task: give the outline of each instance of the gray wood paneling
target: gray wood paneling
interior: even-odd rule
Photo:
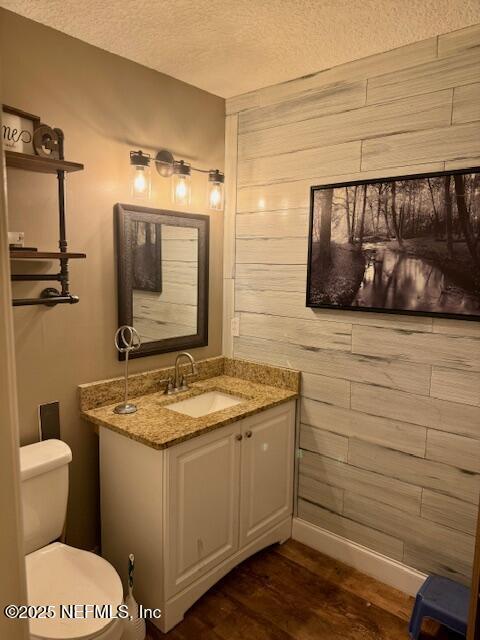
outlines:
[[[439,367],[432,367],[431,396],[459,403],[463,403],[480,406],[480,374]]]
[[[480,82],[474,84],[458,87],[454,89],[452,120],[453,124],[470,122],[480,120]]]
[[[359,440],[351,439],[349,443],[349,453],[348,460],[350,464],[411,483],[417,486],[432,489],[474,504],[478,503],[480,482],[477,475],[442,463],[413,456],[401,452],[364,442]]]
[[[319,453],[326,457],[345,462],[348,456],[348,438],[307,424],[300,424],[300,448],[313,452]]]
[[[301,389],[303,397],[310,398],[333,405],[349,408],[350,406],[351,385],[350,381],[330,377],[303,372],[301,379]]]
[[[353,409],[395,419],[473,438],[480,438],[480,408],[437,399],[413,393],[408,393],[369,385],[353,383],[351,393],[351,405]]]
[[[425,571],[434,571],[467,582],[472,562],[472,530],[480,486],[480,384],[480,323],[428,318],[305,308],[307,250],[306,241],[311,186],[480,166],[480,25],[227,100],[227,112],[240,114],[237,147],[240,162],[235,195],[236,225],[228,223],[227,234],[236,233],[236,241],[229,254],[235,255],[235,313],[240,319],[240,336],[233,340],[234,355],[302,370],[302,407],[299,517]]]
[[[475,155],[473,156],[462,157],[456,160],[446,160],[444,164],[445,164],[445,170],[453,170],[462,169],[480,166],[480,155]]]
[[[429,389],[430,367],[393,362],[386,359],[370,358],[332,350],[318,349],[242,336],[234,340],[235,353],[237,357],[298,369],[302,371],[335,377],[353,381],[366,381],[372,384],[405,390],[413,393],[417,391],[427,394]]]
[[[390,73],[368,79],[367,96],[367,104],[373,104],[393,100],[398,100],[403,97],[426,93],[473,83],[479,81],[480,53],[480,48],[465,51],[453,56],[445,57],[398,72]]]
[[[287,123],[292,123],[358,107],[364,105],[366,97],[366,80],[351,82],[342,82],[329,85],[302,94],[294,100],[279,102],[242,113],[239,117],[239,135],[255,132]],[[239,136],[239,156],[243,156],[241,149]]]
[[[171,261],[175,262],[179,261],[184,262],[192,262],[197,264],[198,260],[198,240],[192,240],[170,239],[162,237],[162,261]],[[179,255],[182,258],[179,260]]]
[[[457,529],[471,535],[475,534],[477,518],[477,506],[434,491],[423,489],[422,495],[421,512],[422,517],[444,525],[453,529]]]
[[[397,538],[385,534],[373,527],[368,527],[359,523],[331,512],[307,501],[300,499],[298,502],[298,517],[317,525],[341,536],[347,538],[364,546],[376,549],[380,552],[398,560],[402,560],[403,556],[403,542]]]
[[[390,477],[363,469],[331,459],[309,451],[304,451],[299,466],[300,474],[314,478],[322,483],[360,494],[364,496],[371,497],[378,501],[395,507],[409,513],[420,514],[422,488],[406,482],[399,481]]]
[[[445,160],[468,158],[480,155],[480,123],[475,123],[457,125],[436,129],[432,129],[411,133],[399,134],[365,141],[362,148],[362,170],[371,170],[418,163]]]
[[[307,252],[307,237],[300,238],[296,237],[286,238],[262,238],[238,238],[236,246],[236,256],[238,264],[246,263],[281,264],[294,264],[301,265],[305,263]]]
[[[383,503],[379,504],[370,498],[346,491],[344,498],[344,514],[348,517],[367,526],[371,526],[391,535],[400,535],[402,540],[415,544],[420,540],[430,547],[450,551],[453,558],[458,553],[467,563],[473,550],[474,541],[473,537],[433,522],[423,519],[417,515],[408,514],[394,507]]]
[[[383,73],[397,71],[418,65],[433,60],[437,57],[437,38],[433,37],[416,43],[361,59],[315,74],[248,93],[227,100],[226,109],[227,113],[234,113],[289,100],[300,100],[303,95],[320,88],[345,81],[355,81],[372,77]],[[459,50],[466,46],[461,37],[455,47]]]
[[[404,549],[404,556],[403,560],[406,565],[414,567],[427,574],[431,574],[442,575],[469,586],[471,582],[471,564],[451,554],[447,555],[439,547],[432,548],[425,544],[419,539],[416,543],[405,542]]]
[[[476,440],[455,434],[433,430],[428,430],[427,438],[426,457],[429,459],[438,461],[462,469],[480,473],[480,440]]]
[[[344,491],[340,489],[322,483],[311,477],[300,475],[298,485],[298,496],[299,498],[323,507],[336,513],[341,514],[343,509],[343,499]]]
[[[320,112],[320,117],[287,124],[276,123],[270,128],[260,131],[256,131],[239,136],[239,159],[245,159],[276,155],[311,148],[320,147],[402,133],[446,126],[450,125],[452,109],[452,89],[411,97],[381,105],[368,106],[329,115]],[[459,106],[465,103],[469,104],[468,99],[461,101],[459,95]],[[458,120],[464,122],[471,120]]]
[[[469,337],[450,336],[424,332],[420,333],[397,330],[381,329],[363,326],[354,326],[352,333],[352,352],[369,356],[384,357],[413,362],[480,372],[480,339]]]
[[[441,57],[456,55],[460,53],[480,46],[480,24],[479,24],[449,33],[440,35],[438,39],[438,56]]]
[[[240,313],[240,331],[242,336],[249,336],[310,347],[347,351],[351,351],[351,341],[352,325],[347,323],[322,321],[314,319],[306,320],[260,314]]]
[[[467,570],[473,554],[474,544],[474,537],[433,522],[415,515],[408,514],[395,508],[347,491],[344,496],[344,515],[349,518],[366,526],[375,528],[387,534],[397,536],[407,544],[415,545],[419,543],[433,550],[437,550],[445,556],[451,558],[452,563],[458,563],[463,570]]]
[[[480,322],[473,322],[465,320],[457,320],[442,318],[434,318],[433,323],[433,332],[450,335],[456,335],[461,337],[468,336],[480,338]]]
[[[311,425],[353,438],[358,438],[365,441],[413,454],[420,457],[425,456],[426,434],[426,428],[358,412],[309,399],[303,398],[301,402],[301,419],[303,423]]]
[[[198,278],[198,266],[197,262],[186,262],[173,260],[166,263],[163,270],[164,272],[165,279],[180,284],[185,284],[195,286]]]
[[[236,223],[236,238],[293,238],[297,237],[304,238],[308,237],[308,211],[305,209],[296,209],[285,211],[248,213],[237,216]]]
[[[306,265],[272,265],[243,263],[236,266],[236,288],[246,290],[288,292],[301,292],[305,295],[307,270]]]
[[[310,197],[310,189],[312,185],[331,184],[338,182],[346,182],[356,180],[385,177],[386,171],[380,168],[371,171],[351,172],[341,171],[336,174],[322,175],[317,173],[313,178],[286,181],[275,184],[242,187],[237,190],[237,213],[264,211],[272,211],[301,208],[308,208]],[[445,161],[438,161],[388,168],[388,176],[395,176],[408,175],[429,172],[442,171],[445,165]],[[471,162],[462,166],[472,166]]]
[[[305,307],[305,282],[303,291],[293,292],[283,291],[267,291],[263,290],[259,293],[255,287],[238,290],[236,297],[236,311],[241,311],[274,315],[312,320],[348,322],[356,326],[383,327],[404,329],[408,331],[422,331],[431,332],[432,326],[432,318],[401,315],[389,315],[378,313],[360,313],[353,311],[348,311],[332,309],[314,309]]]
[[[258,185],[295,180],[303,180],[307,177],[313,178],[318,176],[327,175],[333,171],[355,172],[360,170],[360,153],[361,145],[360,140],[321,148],[309,149],[291,153],[286,153],[267,158],[258,158],[251,160],[240,161],[238,167],[238,185],[241,187]]]

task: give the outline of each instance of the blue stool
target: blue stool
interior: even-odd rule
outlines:
[[[466,636],[470,595],[470,590],[465,586],[447,578],[438,576],[429,576],[420,589],[417,594],[409,626],[410,639],[418,640],[424,618],[430,618],[444,625],[453,631],[465,637]]]

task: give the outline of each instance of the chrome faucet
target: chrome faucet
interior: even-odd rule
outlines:
[[[175,379],[173,392],[184,391],[188,389],[188,383],[187,378],[192,375],[197,375],[197,366],[192,355],[187,352],[182,352],[177,355],[175,363]],[[191,367],[191,373],[182,375],[180,371],[180,363],[183,357],[189,360]]]

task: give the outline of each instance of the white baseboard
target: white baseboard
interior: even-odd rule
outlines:
[[[292,538],[348,565],[382,582],[410,595],[415,595],[427,576],[420,572],[400,562],[385,556],[352,541],[298,518],[293,518]]]

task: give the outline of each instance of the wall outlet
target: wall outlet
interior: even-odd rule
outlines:
[[[231,319],[231,332],[232,336],[237,337],[240,335],[240,317],[236,317]]]

